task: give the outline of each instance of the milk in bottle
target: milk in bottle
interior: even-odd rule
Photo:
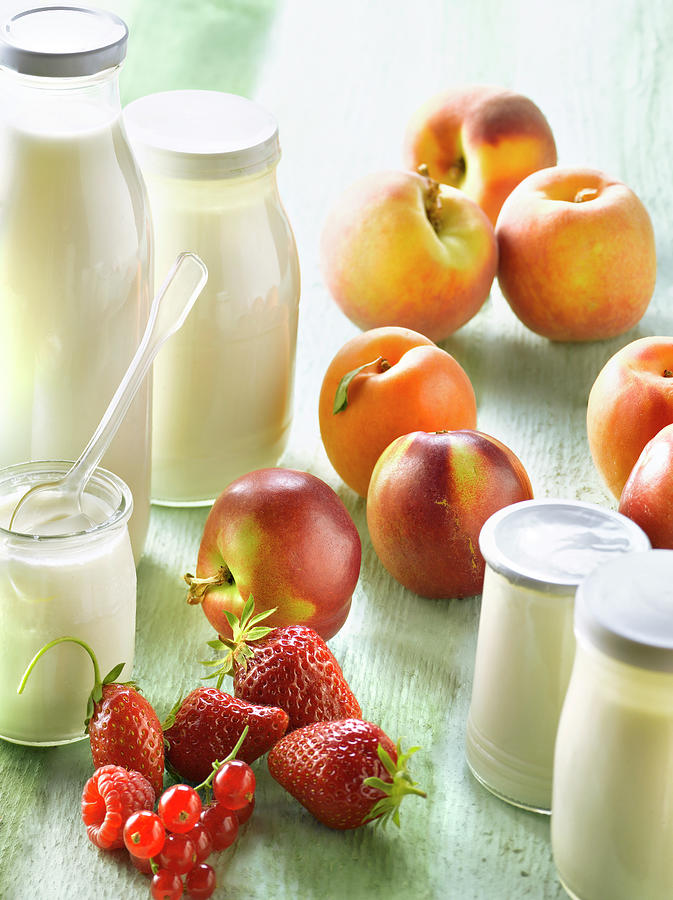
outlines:
[[[148,314],[150,273],[149,221],[143,185],[123,130],[118,89],[118,71],[125,54],[127,30],[123,22],[112,14],[80,8],[47,8],[24,11],[4,21],[0,30],[0,382],[0,466],[36,459],[76,459],[93,431],[139,343]],[[141,553],[149,516],[150,385],[142,387],[103,463],[131,487],[135,509],[129,526],[136,559]]]

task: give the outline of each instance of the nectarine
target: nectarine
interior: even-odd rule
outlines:
[[[665,426],[673,423],[673,337],[658,336],[639,339],[628,344],[610,358],[598,375],[590,391],[587,408],[587,430],[590,450],[594,463],[614,496],[619,497],[631,472],[646,444]]]
[[[654,290],[656,275],[656,254],[653,229],[647,211],[636,195],[625,185],[596,170],[579,167],[551,167],[530,175],[514,189],[503,205],[496,226],[499,254],[498,281],[503,294],[520,320],[534,332],[556,341],[586,341],[614,337],[633,327],[644,314]]]
[[[517,184],[534,171],[557,164],[557,154],[554,138],[547,120],[535,103],[526,96],[502,88],[483,85],[464,85],[439,94],[423,105],[415,114],[408,126],[405,141],[405,161],[409,168],[416,169],[419,164],[426,164],[431,177],[463,191],[482,208],[494,225],[503,202]]]
[[[442,340],[454,332],[476,314],[488,296],[496,272],[497,254],[493,229],[484,212],[463,193],[415,173],[390,171],[368,176],[351,186],[328,215],[321,238],[321,254],[324,277],[332,295],[345,314],[362,329],[394,325],[411,328],[434,340]]]
[[[233,481],[216,500],[206,520],[198,556],[196,576],[185,576],[190,584],[189,602],[202,604],[204,613],[219,634],[231,638],[231,628],[226,617],[227,610],[239,617],[248,598],[253,595],[257,613],[276,607],[276,611],[263,624],[271,626],[306,624],[326,639],[334,635],[346,621],[360,569],[361,547],[358,532],[343,503],[328,485],[310,473],[282,468],[254,470]]]
[[[381,562],[394,578],[410,590],[425,597],[457,598],[480,593],[486,564],[479,548],[479,535],[484,522],[496,511],[509,504],[533,498],[532,489],[527,473],[517,456],[497,439],[472,430],[434,433],[415,432],[396,439],[383,452],[373,472],[367,497],[367,521],[373,546]]]
[[[666,426],[646,444],[627,480],[620,498],[619,511],[630,518],[643,529],[649,538],[653,548],[673,549],[673,424]]]

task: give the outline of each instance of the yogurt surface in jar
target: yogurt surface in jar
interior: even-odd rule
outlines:
[[[88,697],[94,681],[91,660],[83,648],[67,642],[50,649],[36,664],[21,695],[16,692],[23,674],[35,653],[51,640],[68,635],[85,641],[95,652],[103,675],[119,662],[126,662],[120,681],[130,677],[134,652],[135,628],[136,574],[127,525],[132,506],[130,491],[123,481],[105,470],[97,469],[83,496],[83,511],[95,524],[80,532],[81,516],[54,521],[48,516],[41,522],[36,494],[36,518],[30,535],[7,531],[14,507],[30,485],[65,473],[68,464],[32,463],[0,471],[0,736],[14,742],[39,745],[64,743],[84,737],[84,722]]]
[[[554,746],[560,713],[569,681],[575,650],[573,627],[574,598],[578,583],[601,562],[621,554],[649,548],[649,540],[639,527],[618,513],[579,501],[531,500],[505,507],[487,521],[480,536],[480,547],[487,563],[483,591],[472,694],[466,734],[466,755],[469,767],[478,780],[501,799],[534,811],[548,813],[551,807]]]
[[[673,895],[673,639],[673,551],[657,550],[622,557],[596,569],[578,590],[575,622],[577,653],[559,725],[556,745],[551,830],[554,859],[566,891],[577,900],[669,900]]]

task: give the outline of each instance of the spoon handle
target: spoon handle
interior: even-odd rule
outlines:
[[[120,384],[110,402],[96,430],[85,448],[64,479],[69,489],[79,492],[86,484],[111,443],[158,351],[165,341],[181,327],[208,278],[207,268],[199,256],[192,252],[186,251],[179,254],[152,303],[146,328],[140,344]]]

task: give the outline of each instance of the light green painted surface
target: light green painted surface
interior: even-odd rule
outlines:
[[[516,321],[496,289],[479,316],[443,345],[466,367],[478,393],[479,427],[506,442],[524,461],[537,496],[573,497],[612,505],[591,464],[584,429],[585,400],[596,373],[617,348],[642,334],[672,334],[673,271],[670,208],[673,197],[670,108],[673,85],[673,13],[667,0],[571,2],[553,7],[531,1],[427,0],[412,5],[398,0],[289,0],[275,8],[271,1],[179,0],[119,0],[108,5],[127,16],[133,33],[122,86],[126,101],[147,91],[179,86],[214,87],[256,96],[278,116],[284,153],[280,169],[281,191],[297,236],[303,276],[296,392],[296,419],[285,464],[312,471],[338,490],[363,537],[362,573],[349,620],[331,644],[368,718],[424,749],[414,757],[414,774],[429,792],[429,801],[405,801],[402,833],[365,828],[342,835],[319,826],[270,779],[262,761],[258,766],[258,808],[234,849],[216,857],[220,897],[346,900],[364,898],[486,900],[562,898],[551,858],[548,821],[497,802],[474,782],[464,764],[463,744],[480,602],[421,600],[402,589],[381,568],[368,541],[363,502],[339,482],[320,445],[316,411],[321,377],[334,352],[356,331],[332,303],[320,277],[317,246],[325,212],[347,184],[364,173],[398,165],[405,122],[419,103],[444,86],[474,81],[502,84],[528,94],[541,106],[555,131],[561,163],[591,164],[625,180],[644,200],[653,218],[659,248],[659,278],[654,301],[638,329],[619,339],[587,345],[554,345],[529,333]],[[54,750],[32,750],[0,743],[0,898],[147,898],[147,882],[121,856],[97,853],[87,841],[78,813],[81,789],[92,768],[86,743]],[[146,552],[139,569],[137,678],[162,717],[177,696],[199,682],[203,644],[212,635],[200,610],[186,606],[181,574],[193,568],[206,512],[154,509]]]

